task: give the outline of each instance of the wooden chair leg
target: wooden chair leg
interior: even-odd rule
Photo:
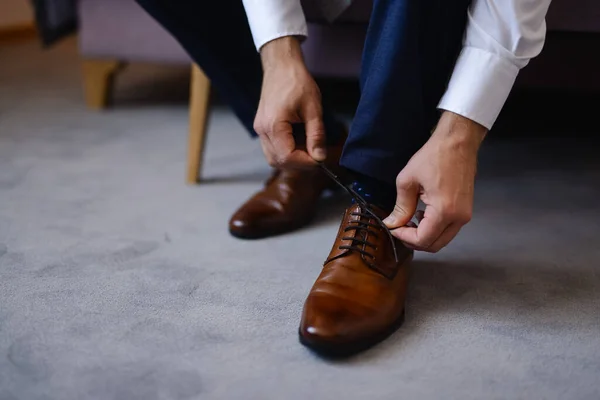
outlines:
[[[82,63],[83,79],[86,103],[89,108],[96,110],[104,109],[108,106],[111,96],[116,72],[123,67],[124,63],[118,60],[84,59]]]
[[[189,135],[187,163],[187,183],[196,185],[199,181],[200,171],[202,161],[206,130],[208,119],[208,113],[210,89],[210,82],[201,69],[196,64],[192,64],[192,69],[190,93]]]

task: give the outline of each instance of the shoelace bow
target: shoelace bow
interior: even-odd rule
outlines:
[[[362,232],[378,237],[377,233],[368,228],[381,228],[387,233],[394,255],[396,263],[399,262],[395,240],[389,229],[371,208],[366,200],[356,191],[351,187],[344,184],[339,177],[326,167],[324,163],[318,163],[323,171],[339,186],[347,193],[351,196],[360,207],[363,212],[354,212],[350,214],[362,218],[372,218],[376,220],[377,224],[372,223],[359,220],[355,221],[349,221],[355,225],[350,225],[344,228],[344,233],[353,230],[357,233]],[[354,237],[342,237],[343,240],[352,240],[353,245],[345,245],[339,246],[339,249],[356,251],[366,256],[373,258],[372,254],[357,245],[362,243],[366,247],[376,248],[376,246],[365,239]]]

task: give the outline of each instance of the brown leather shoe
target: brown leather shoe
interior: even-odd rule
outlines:
[[[399,262],[395,261],[392,245],[388,234],[377,222],[358,205],[353,205],[346,210],[333,247],[321,273],[311,290],[304,306],[299,332],[301,343],[324,355],[335,356],[347,356],[367,348],[386,338],[400,326],[403,320],[405,299],[408,282],[409,265],[414,253],[394,238]],[[387,214],[375,207],[371,208],[379,218],[384,218]]]
[[[266,183],[264,188],[253,196],[236,211],[229,222],[229,232],[236,237],[246,239],[257,239],[293,231],[307,225],[314,217],[319,199],[323,191],[328,188],[335,188],[335,184],[326,176],[320,168],[316,167],[308,170],[276,170]],[[343,145],[331,146],[328,149],[328,157],[327,164],[332,168],[337,168]]]

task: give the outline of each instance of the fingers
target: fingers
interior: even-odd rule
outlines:
[[[302,68],[286,68],[272,70],[269,76],[265,76],[258,109],[254,123],[254,129],[265,143],[269,142],[271,146],[263,145],[266,157],[273,167],[297,167],[301,168],[314,167],[317,161],[323,161],[326,157],[326,151],[325,130],[322,117],[321,97],[318,87],[308,72]],[[303,123],[307,142],[302,141],[301,149],[298,148],[294,138],[292,125]]]
[[[439,251],[450,243],[458,233],[462,227],[460,224],[450,224],[445,230],[442,234],[426,251],[430,252],[435,253]]]
[[[449,224],[443,219],[441,214],[431,207],[427,207],[423,217],[417,228],[409,226],[400,227],[392,231],[393,235],[406,244],[412,247],[425,250],[432,246],[435,241],[442,235]]]
[[[405,225],[408,227],[417,228],[418,224],[420,223],[424,216],[424,211],[420,210],[417,210],[414,217],[416,219],[416,223],[412,220]]]
[[[267,162],[270,166],[275,166],[274,155],[274,151],[269,139],[268,136],[264,135],[259,135],[259,138],[262,150],[264,155]]]
[[[271,166],[278,167],[305,168],[314,165],[315,161],[305,152],[297,149],[292,133],[292,125],[288,122],[283,121],[272,124],[271,129],[256,129],[261,140],[261,144],[266,159]]]
[[[415,214],[415,218],[417,221],[417,223],[420,223],[424,217],[425,212],[423,211],[425,210],[417,210]]]
[[[282,121],[273,123],[270,130],[266,134],[271,142],[274,153],[273,156],[277,164],[284,164],[295,149],[295,142],[293,136],[292,124],[286,121]]]
[[[394,209],[390,215],[383,221],[389,229],[393,229],[401,227],[407,224],[411,219],[415,213],[417,207],[419,192],[419,186],[410,178],[404,178],[401,173],[398,177],[396,184],[397,186],[397,197]]]
[[[320,105],[316,103],[316,105],[307,106],[308,110],[304,112],[306,143],[308,154],[316,161],[324,161],[326,158],[326,140],[325,129],[322,117],[322,111]]]
[[[316,161],[322,161],[326,159],[325,142],[325,135],[324,126],[318,110],[315,110],[305,125],[306,139],[308,152],[297,149],[293,134],[292,124],[297,122],[297,118],[287,117],[277,122],[265,124],[257,117],[254,128],[259,135],[265,157],[271,166],[276,167],[303,168],[309,168],[314,167]]]
[[[440,216],[429,207],[430,212],[417,211],[415,216],[418,222],[418,225],[411,221],[405,226],[391,231],[392,235],[402,241],[405,246],[412,249],[434,253],[439,251],[446,246],[456,237],[463,225],[462,223],[454,222],[448,223],[447,220]]]

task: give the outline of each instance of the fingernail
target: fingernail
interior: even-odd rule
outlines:
[[[322,161],[326,159],[326,153],[324,149],[322,148],[317,148],[313,150],[313,155],[314,159],[318,161]]]
[[[395,219],[391,216],[389,216],[383,220],[384,224],[386,224],[388,226],[393,226]]]

